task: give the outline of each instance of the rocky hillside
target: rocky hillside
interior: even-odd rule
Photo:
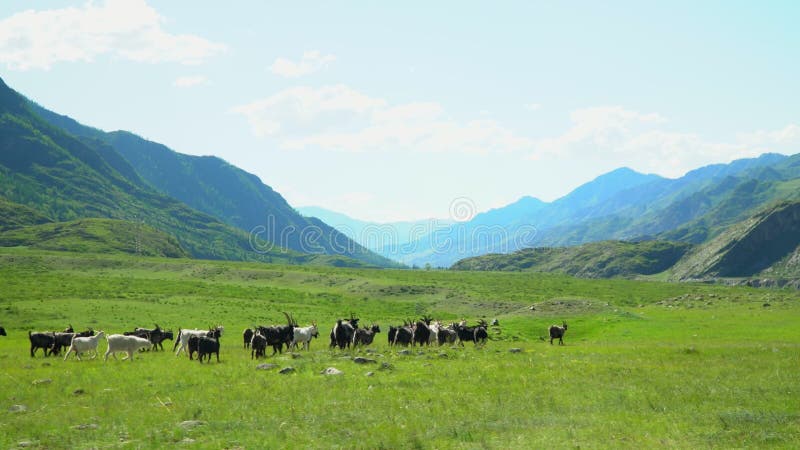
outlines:
[[[751,277],[760,275],[787,278],[800,278],[800,248],[800,202],[782,202],[732,226],[712,240],[698,247],[683,258],[671,271],[671,278],[678,280],[724,277]]]

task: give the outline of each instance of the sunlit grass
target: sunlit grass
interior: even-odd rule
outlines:
[[[365,270],[266,266],[254,264],[81,255],[4,250],[0,254],[0,322],[10,334],[0,339],[0,447],[11,448],[24,441],[48,448],[132,447],[153,448],[190,443],[203,448],[310,448],[408,448],[679,447],[793,447],[800,437],[800,376],[800,309],[797,292],[616,280],[582,280],[550,275]],[[99,359],[83,361],[28,356],[27,329],[60,329],[69,324],[116,332],[157,322],[164,328],[226,325],[220,363],[202,364],[165,352],[139,354],[134,361],[101,361],[106,342],[102,341]],[[407,356],[386,346],[387,325],[427,313],[446,319],[500,318],[487,346],[413,348]],[[302,322],[319,321],[322,337],[312,342],[311,351],[254,361],[242,347],[240,330],[254,323],[282,323],[284,309]],[[328,351],[326,335],[334,319],[352,313],[383,326],[371,353],[357,353],[376,360],[375,364],[357,365],[349,358],[354,352]],[[547,325],[565,320],[570,324],[563,347],[543,341]],[[344,371],[339,377],[319,374],[329,366]],[[276,370],[255,370],[257,363],[277,363]],[[179,426],[190,419],[202,422],[192,429]],[[282,376],[277,369],[294,366],[294,373]],[[26,412],[10,412],[12,405],[25,405]]]

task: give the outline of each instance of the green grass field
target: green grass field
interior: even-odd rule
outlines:
[[[47,252],[4,248],[0,252],[0,323],[9,333],[0,340],[0,448],[14,448],[24,443],[43,448],[508,448],[729,448],[758,447],[797,448],[800,433],[800,296],[796,291],[620,280],[588,280],[541,274],[345,269]],[[28,330],[60,330],[68,325],[116,333],[158,322],[163,328],[225,326],[220,363],[203,364],[166,352],[139,354],[134,361],[101,361],[106,342],[100,341],[100,359],[79,361],[29,356]],[[485,346],[415,348],[406,356],[386,344],[387,326],[425,313],[444,320],[498,318],[501,326],[490,330],[491,341]],[[290,311],[303,325],[315,319],[321,326],[321,338],[312,342],[311,351],[253,361],[242,347],[241,331],[250,324],[284,323],[282,311]],[[370,353],[329,351],[327,335],[335,319],[352,313],[383,328]],[[570,325],[562,347],[541,340],[550,324],[564,320]],[[356,354],[375,359],[377,364],[357,365],[350,358]],[[337,377],[319,374],[329,366],[345,372]],[[279,365],[275,370],[255,370],[263,361]],[[282,376],[278,368],[293,366],[296,372]],[[192,428],[180,424],[193,419],[201,422]]]

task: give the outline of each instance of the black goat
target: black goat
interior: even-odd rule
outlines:
[[[164,330],[160,328],[158,324],[155,324],[155,329],[150,329],[138,327],[132,333],[123,333],[126,335],[133,335],[147,339],[151,342],[153,351],[160,349],[163,350],[163,341],[167,339],[174,340],[174,333],[170,330]]]
[[[187,350],[189,354],[189,359],[192,360],[193,359],[193,355],[196,351],[199,357],[199,346],[202,339],[207,337],[216,339],[218,341],[221,335],[221,330],[218,328],[213,328],[207,332],[205,336],[200,336],[194,335],[190,336],[187,342]]]
[[[349,350],[356,329],[358,329],[358,322],[360,319],[356,318],[351,312],[351,318],[348,320],[341,319],[337,320],[336,324],[333,328],[330,335],[331,341],[330,348],[338,347],[343,350],[346,346]]]
[[[266,338],[267,344],[273,347],[273,356],[277,353],[282,353],[283,347],[285,345],[289,346],[294,338],[294,327],[298,325],[295,320],[288,314],[286,312],[282,313],[287,317],[288,325],[272,326],[258,326],[256,332]]]
[[[404,322],[404,325],[396,328],[393,345],[400,345],[407,346],[411,344],[413,340],[414,333],[413,326],[408,322]]]
[[[216,354],[217,363],[219,360],[219,354],[220,348],[219,337],[219,333],[212,333],[212,336],[208,337],[200,337],[198,344],[198,359],[201,364],[206,356],[209,363],[211,360],[211,355]]]
[[[0,326],[0,336],[7,336],[6,329],[5,331],[4,327]]]
[[[460,323],[451,325],[456,332],[459,342],[459,344],[463,346],[463,342],[466,341],[475,342],[475,329],[478,327],[468,327],[464,320]]]
[[[247,349],[250,347],[252,339],[255,333],[254,329],[248,328],[243,331],[243,338],[244,348]]]
[[[480,325],[474,328],[474,341],[476,345],[481,344],[485,344],[488,339],[488,333],[486,328],[484,325]]]
[[[29,331],[30,349],[30,356],[34,358],[36,350],[42,347],[45,358],[49,354],[55,354],[56,349],[54,348],[55,338],[55,332],[33,332]]]
[[[251,349],[251,359],[261,357],[265,357],[265,351],[267,344],[267,340],[264,336],[257,332],[256,331],[252,337],[250,345]]]
[[[394,343],[398,327],[390,326],[388,332],[388,343],[391,347]]]
[[[430,327],[431,318],[424,316],[422,319],[413,324],[413,328],[412,345],[416,345],[418,343],[420,346],[425,345],[429,345],[431,332]]]
[[[169,340],[174,340],[174,335],[173,331],[169,330],[164,331],[160,329],[158,333],[155,332],[150,335],[150,340],[153,345],[152,349],[155,350],[159,349],[163,351],[163,341],[168,339]]]
[[[446,343],[451,343],[449,344],[455,343],[456,339],[457,339],[458,335],[453,326],[455,325],[452,325],[448,327],[440,327],[437,335],[437,339],[440,346]]]
[[[354,330],[353,339],[353,346],[355,347],[359,345],[365,346],[370,345],[373,341],[376,333],[381,331],[378,324],[374,324],[368,329],[358,329]]]
[[[567,323],[564,321],[562,326],[553,325],[549,328],[550,340],[552,346],[554,339],[559,339],[559,345],[564,345],[563,341],[563,337],[567,329]]]

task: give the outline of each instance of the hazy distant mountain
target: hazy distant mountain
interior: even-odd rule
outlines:
[[[677,179],[668,179],[653,175],[640,174],[630,169],[624,168],[607,173],[581,186],[567,195],[550,203],[545,203],[532,199],[523,199],[510,205],[477,216],[470,222],[455,224],[446,234],[440,233],[426,236],[407,246],[410,250],[400,260],[409,264],[423,265],[427,263],[446,267],[463,258],[490,253],[509,253],[522,248],[546,246],[570,246],[605,240],[632,240],[652,239],[658,236],[665,239],[699,243],[714,236],[727,226],[746,217],[771,202],[797,197],[800,192],[796,187],[800,173],[795,161],[800,156],[790,157],[774,154],[766,154],[759,157],[735,161],[729,164],[717,164],[694,170]]]
[[[341,213],[317,206],[295,208],[298,212],[307,217],[315,217],[332,226],[355,241],[369,249],[387,258],[398,259],[400,255],[400,247],[430,233],[450,226],[451,221],[439,219],[426,219],[414,221],[376,222],[358,220]]]

